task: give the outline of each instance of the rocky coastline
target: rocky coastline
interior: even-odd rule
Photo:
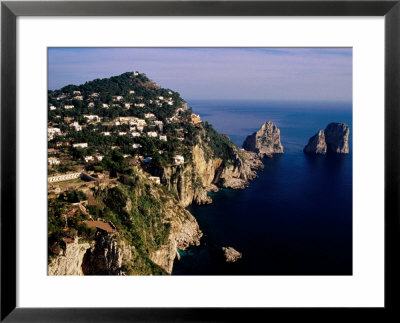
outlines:
[[[166,274],[171,274],[175,258],[179,257],[178,250],[184,250],[191,246],[199,246],[203,234],[195,218],[184,208],[191,204],[199,205],[212,203],[212,199],[208,193],[215,192],[220,188],[242,189],[248,186],[251,180],[257,177],[257,171],[264,167],[262,158],[270,158],[277,154],[283,154],[284,150],[280,138],[280,131],[270,120],[263,124],[259,130],[246,138],[241,149],[231,144],[231,157],[229,161],[217,156],[210,156],[209,152],[211,149],[207,140],[199,136],[197,144],[190,148],[191,162],[184,165],[170,165],[152,170],[154,175],[160,177],[161,185],[150,182],[144,172],[140,170],[136,176],[136,181],[149,188],[152,196],[164,204],[160,212],[163,223],[167,223],[170,228],[168,236],[165,242],[157,248],[149,253],[149,259]],[[136,267],[135,258],[136,250],[134,246],[126,242],[119,233],[110,233],[97,228],[93,241],[80,241],[80,237],[76,237],[73,242],[66,244],[65,249],[60,251],[59,255],[49,263],[48,275],[131,275],[130,268]],[[332,123],[311,138],[304,149],[304,153],[325,154],[329,152],[344,154],[349,152],[348,140],[349,134],[349,128],[346,124],[338,123]],[[235,262],[242,257],[241,253],[230,247],[223,247],[222,251],[226,262]],[[124,211],[130,211],[131,200],[127,199]],[[174,197],[169,193],[165,193],[161,186],[174,193]]]

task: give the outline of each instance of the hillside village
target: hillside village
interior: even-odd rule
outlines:
[[[63,177],[59,174],[75,173],[79,171],[85,171],[91,173],[111,171],[112,175],[122,171],[123,165],[143,165],[153,163],[165,165],[172,164],[178,165],[185,163],[185,132],[189,133],[188,124],[195,126],[202,122],[200,117],[187,109],[187,105],[176,92],[161,88],[151,81],[143,74],[134,72],[123,74],[117,79],[96,80],[81,86],[68,86],[58,91],[49,91],[48,148],[49,183],[54,183],[68,177]],[[124,81],[123,85],[118,87],[121,77]],[[121,164],[113,168],[116,161]],[[126,83],[132,85],[127,88]],[[100,92],[101,87],[106,89]],[[122,157],[125,161],[121,163]]]
[[[206,193],[219,190],[217,186],[231,188],[244,188],[256,175],[256,170],[263,166],[255,153],[242,151],[232,143],[227,136],[220,134],[191,110],[177,92],[162,88],[139,72],[128,72],[123,74],[105,79],[98,79],[79,85],[68,85],[61,89],[48,92],[48,249],[49,275],[141,275],[170,274],[178,249],[183,250],[192,245],[199,245],[202,233],[195,218],[184,208],[192,203],[201,204],[211,203],[211,197]]]

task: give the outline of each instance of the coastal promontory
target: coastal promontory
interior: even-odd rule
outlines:
[[[323,155],[327,153],[348,154],[349,152],[349,146],[348,142],[349,134],[349,126],[344,123],[338,123],[335,122],[328,124],[324,131],[321,130],[315,135],[310,138],[308,143],[305,147],[303,151],[306,153],[315,154],[321,154]]]
[[[280,130],[276,127],[272,121],[267,121],[261,126],[259,130],[255,132],[251,135],[247,136],[243,144],[243,148],[248,151],[256,152],[260,157],[272,157],[273,154],[283,154],[284,152],[283,147],[280,140]]]
[[[159,86],[141,72],[127,72],[110,78],[92,80],[80,85],[69,85],[48,93],[48,275],[163,275],[172,273],[174,262],[179,250],[198,245],[203,234],[196,220],[186,207],[192,204],[207,204],[213,202],[208,192],[215,192],[218,188],[245,189],[263,166],[261,159],[255,152],[241,150],[225,135],[219,133],[208,122],[204,122],[192,110],[177,92]]]

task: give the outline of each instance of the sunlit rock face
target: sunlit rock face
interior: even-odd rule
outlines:
[[[259,130],[246,138],[243,144],[243,148],[248,151],[256,152],[260,157],[272,157],[273,154],[280,154],[284,153],[283,147],[280,140],[280,130],[270,121],[268,121],[263,124]]]

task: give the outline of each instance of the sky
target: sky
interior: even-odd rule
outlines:
[[[121,74],[130,71],[138,71],[145,74],[161,86],[179,92],[184,100],[206,99],[219,100],[229,99],[240,100],[324,101],[337,102],[352,102],[352,48],[346,48],[48,48],[48,85],[50,90],[58,89],[69,84],[78,85],[97,78],[104,78]]]

